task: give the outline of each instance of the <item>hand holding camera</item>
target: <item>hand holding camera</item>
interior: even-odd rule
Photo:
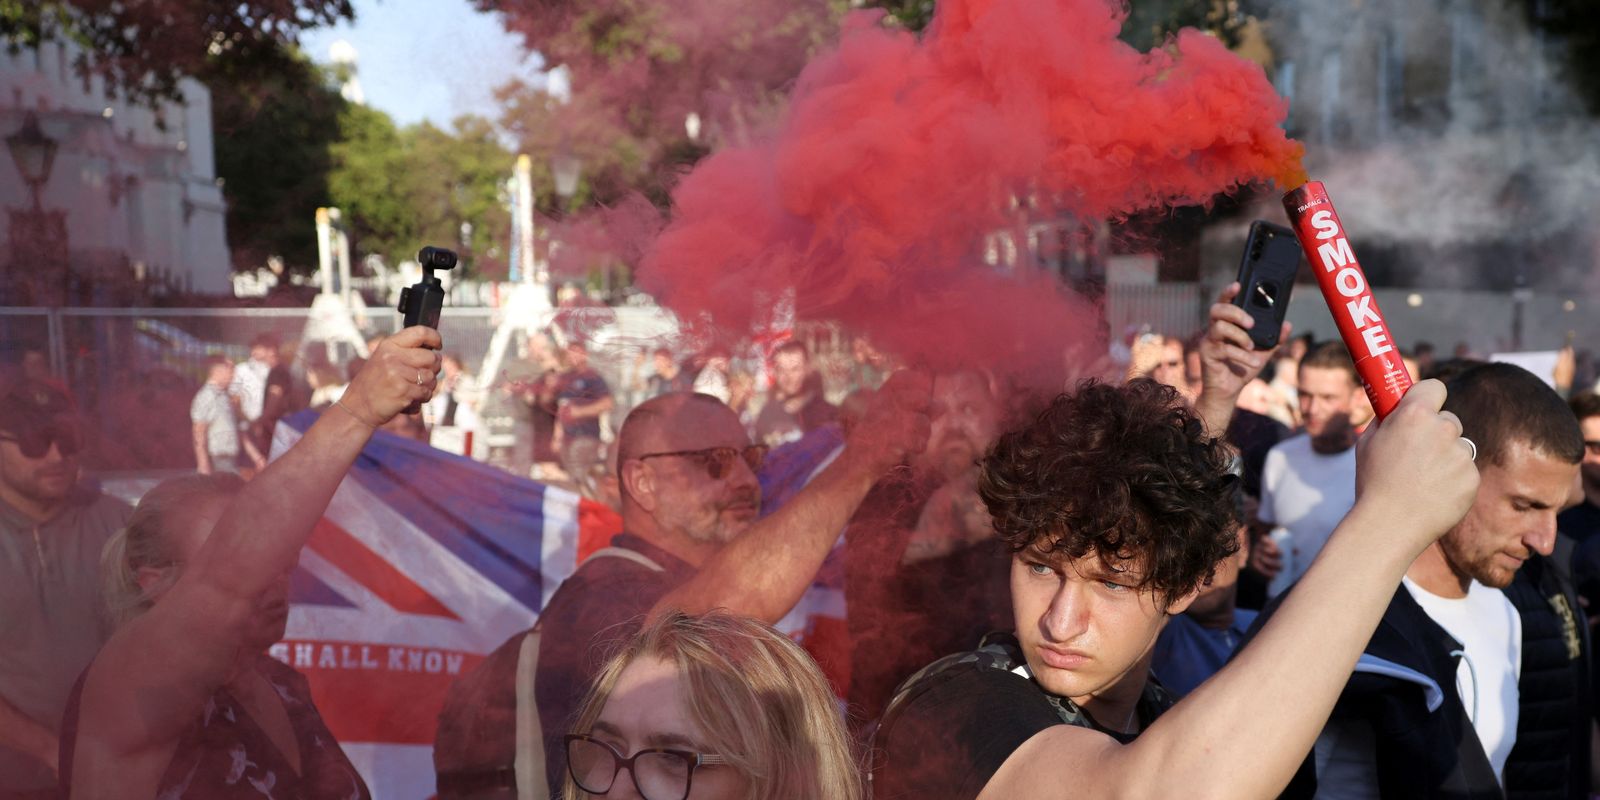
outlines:
[[[413,326],[381,341],[338,402],[354,416],[373,427],[379,427],[401,413],[415,413],[407,409],[417,408],[431,397],[437,385],[436,376],[440,368],[442,339],[437,331],[425,326]]]
[[[404,315],[404,326],[407,330],[420,326],[437,330],[441,315],[445,294],[440,278],[434,275],[434,270],[449,270],[454,268],[458,262],[457,254],[448,249],[429,246],[421,249],[417,257],[423,273],[422,280],[410,287],[402,290],[397,310]],[[438,360],[436,356],[426,380],[428,388],[427,395],[403,409],[403,413],[410,415],[420,412],[421,406],[432,394],[435,378],[439,369]],[[433,344],[421,345],[436,350],[439,346],[437,332],[433,337]],[[420,377],[417,383],[419,387],[424,383]]]

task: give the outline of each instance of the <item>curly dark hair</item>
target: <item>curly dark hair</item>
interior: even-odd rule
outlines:
[[[1073,392],[1059,395],[1028,425],[1003,435],[983,461],[979,489],[999,535],[1015,553],[1032,547],[1077,559],[1093,553],[1109,564],[1132,562],[1144,573],[1140,586],[1153,588],[1164,600],[1179,598],[1208,581],[1216,564],[1236,552],[1238,478],[1230,471],[1232,455],[1223,443],[1206,435],[1201,422],[1173,388],[1139,378],[1119,387],[1092,380],[1081,382]]]

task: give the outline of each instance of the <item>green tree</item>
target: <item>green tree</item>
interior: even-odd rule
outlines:
[[[331,165],[330,147],[338,140],[340,115],[347,105],[322,71],[293,47],[257,51],[252,57],[214,60],[198,76],[211,90],[216,167],[228,206],[227,227],[235,269],[260,267],[270,256],[282,257],[293,271],[310,271],[317,262],[313,210],[329,202],[328,176]]]
[[[510,240],[510,215],[502,201],[502,189],[514,163],[513,155],[501,144],[493,124],[481,117],[467,116],[456,119],[451,133],[426,123],[401,131],[406,150],[406,170],[401,189],[415,226],[415,238],[390,257],[409,256],[423,245],[432,244],[457,249],[463,257],[465,272],[502,278],[507,272],[504,243]]]
[[[381,254],[387,259],[417,238],[417,225],[405,189],[408,165],[405,142],[398,128],[386,113],[363,105],[347,104],[339,116],[337,141],[330,146],[331,168],[327,181],[331,204],[342,210],[342,222],[350,233],[358,254]]]
[[[501,188],[513,165],[513,157],[501,143],[491,122],[471,115],[456,120],[451,133],[426,123],[401,129],[383,112],[363,106],[349,105],[339,119],[339,140],[330,147],[333,164],[328,183],[332,204],[340,208],[357,255],[378,255],[391,264],[410,259],[421,246],[429,244],[454,248],[466,256],[463,272],[497,275],[505,273],[504,243],[509,235],[509,216],[501,201]],[[466,241],[462,242],[462,223],[471,225]]]
[[[12,53],[53,40],[75,41],[86,53],[73,66],[83,74],[100,74],[115,88],[133,99],[149,103],[178,97],[178,83],[184,76],[201,74],[216,57],[271,58],[274,51],[295,43],[300,31],[354,17],[350,0],[233,0],[229,2],[207,2],[199,0],[133,0],[125,3],[100,0],[0,0],[0,39]]]

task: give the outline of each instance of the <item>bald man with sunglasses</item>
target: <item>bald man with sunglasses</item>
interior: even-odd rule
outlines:
[[[102,545],[124,524],[132,509],[119,500],[81,486],[78,457],[82,442],[71,404],[61,392],[45,384],[30,381],[0,396],[0,636],[5,646],[0,648],[0,800],[30,799],[55,797],[59,722],[74,681],[109,636],[99,565]]]
[[[767,448],[753,442],[736,414],[718,399],[705,394],[671,393],[650,400],[630,412],[617,441],[624,533],[614,538],[609,548],[589,560],[557,590],[541,616],[534,694],[545,750],[544,768],[553,796],[558,796],[565,768],[562,738],[578,703],[612,645],[630,635],[650,616],[675,609],[695,615],[718,607],[770,623],[780,620],[799,600],[862,499],[879,478],[924,449],[929,433],[930,380],[924,375],[903,372],[887,382],[837,458],[792,499],[770,515],[757,520],[762,497],[757,475]],[[441,773],[440,796],[499,796],[482,790],[453,794]],[[450,745],[442,731],[435,760],[443,767]]]

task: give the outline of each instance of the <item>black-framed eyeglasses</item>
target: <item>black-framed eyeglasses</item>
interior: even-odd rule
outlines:
[[[1600,441],[1586,440],[1585,439],[1584,444],[1587,454],[1591,456],[1600,457]]]
[[[76,454],[81,446],[79,435],[75,428],[52,425],[41,427],[31,427],[21,431],[0,435],[0,441],[12,442],[16,444],[24,457],[31,459],[45,458],[53,443],[63,457],[70,457]]]
[[[720,480],[728,475],[736,459],[741,457],[752,472],[758,472],[763,464],[769,449],[765,444],[754,444],[743,448],[721,447],[694,450],[654,453],[638,456],[636,460],[643,461],[651,458],[666,457],[680,457],[694,459],[704,467],[711,478]]]
[[[645,748],[625,757],[610,745],[584,734],[568,734],[565,738],[569,774],[578,788],[592,795],[605,795],[612,789],[621,770],[627,769],[640,795],[647,800],[687,800],[694,774],[699,767],[724,765],[728,762],[721,756],[666,748]]]

